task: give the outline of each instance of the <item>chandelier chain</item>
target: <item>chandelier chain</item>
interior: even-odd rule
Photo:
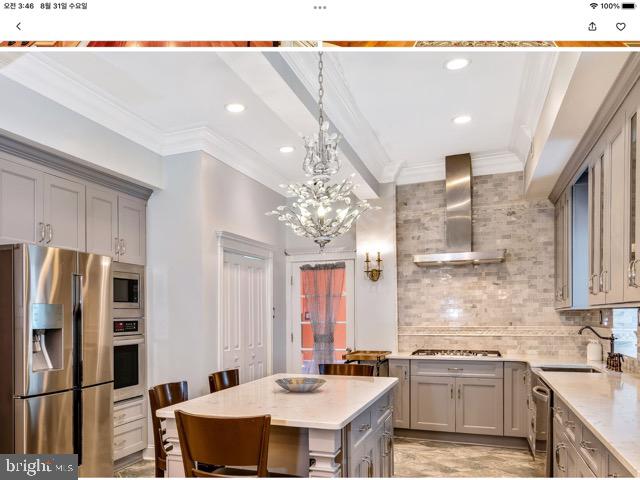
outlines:
[[[323,105],[324,88],[323,83],[324,83],[323,68],[324,65],[323,60],[323,52],[319,52],[319,60],[318,64],[319,68],[318,78],[319,90],[318,104],[319,112],[319,124],[321,129],[324,122]]]

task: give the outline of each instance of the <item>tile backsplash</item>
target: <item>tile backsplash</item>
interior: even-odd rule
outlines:
[[[593,335],[578,336],[577,331],[583,325],[599,326],[600,311],[557,312],[554,307],[554,207],[549,200],[528,200],[523,197],[523,176],[521,172],[473,177],[473,247],[475,251],[507,249],[506,261],[501,264],[471,266],[424,268],[416,266],[412,260],[413,254],[445,252],[445,182],[439,181],[397,187],[398,328],[398,349],[404,352],[419,348],[457,348],[498,349],[505,353],[520,353],[552,355],[586,356],[586,345]],[[608,328],[601,332],[608,335]]]

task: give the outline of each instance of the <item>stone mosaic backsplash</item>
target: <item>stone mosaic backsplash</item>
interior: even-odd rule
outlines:
[[[412,262],[413,254],[445,252],[445,181],[397,186],[398,329],[398,349],[403,352],[419,348],[451,348],[498,349],[505,353],[518,353],[571,356],[586,355],[586,346],[592,335],[576,335],[580,325],[600,325],[600,311],[589,311],[558,313],[554,307],[554,206],[547,200],[528,200],[523,197],[523,176],[521,172],[473,177],[473,249],[478,250],[507,249],[506,262],[500,264],[456,267],[420,268]],[[602,334],[608,334],[608,329],[603,329]]]

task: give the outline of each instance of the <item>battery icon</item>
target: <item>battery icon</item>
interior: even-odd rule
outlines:
[[[622,9],[634,9],[636,8],[636,4],[634,3],[622,3]]]

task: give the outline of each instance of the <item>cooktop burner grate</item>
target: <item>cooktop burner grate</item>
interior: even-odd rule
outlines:
[[[476,357],[474,356],[489,357],[500,357],[502,356],[500,352],[496,350],[470,350],[448,349],[418,349],[413,352],[412,355],[423,356],[469,356]]]

